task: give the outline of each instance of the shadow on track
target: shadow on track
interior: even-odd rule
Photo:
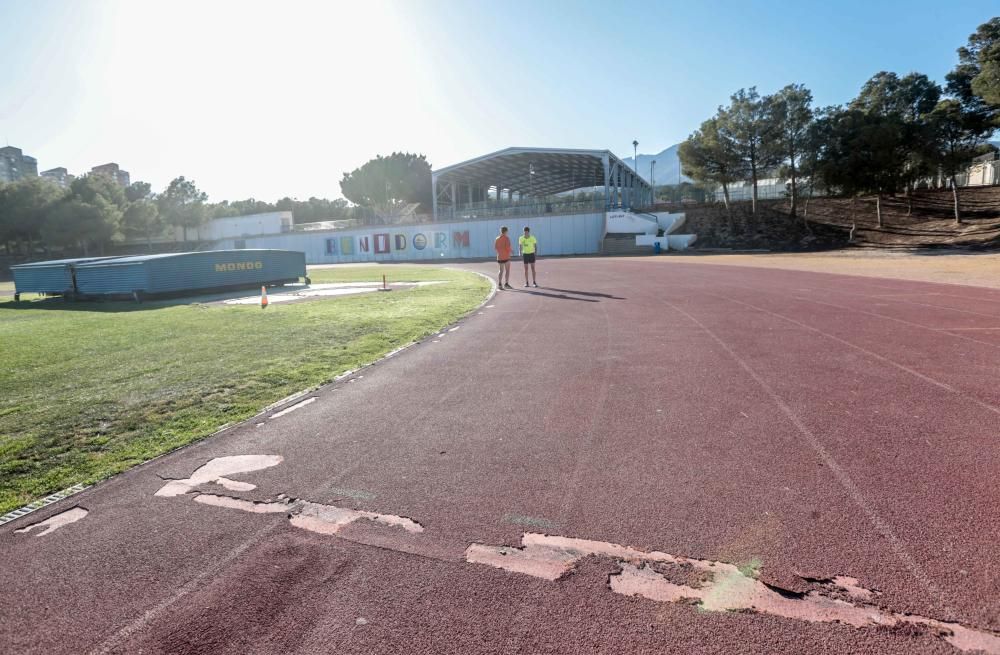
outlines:
[[[595,302],[600,302],[599,300],[588,298],[583,298],[570,296],[563,294],[546,293],[541,291],[530,290],[524,289],[526,290],[517,290],[518,292],[533,295],[559,299],[563,299],[594,303]]]
[[[626,298],[604,293],[582,291],[570,290],[547,287],[541,287],[547,290],[563,293],[586,296],[590,296],[620,300],[625,300]]]

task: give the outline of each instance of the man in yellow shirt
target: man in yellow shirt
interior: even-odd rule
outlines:
[[[525,274],[525,287],[529,287],[529,266],[530,268],[530,276],[534,287],[538,288],[537,277],[535,271],[535,264],[537,252],[537,240],[530,232],[530,228],[526,226],[524,229],[524,234],[518,239],[519,253],[523,259]]]

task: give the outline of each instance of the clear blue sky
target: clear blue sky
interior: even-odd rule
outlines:
[[[922,72],[939,81],[956,62],[955,51],[979,25],[1000,11],[1000,2],[955,0],[784,2],[708,1],[682,2],[380,0],[304,2],[110,0],[85,2],[0,0],[0,138],[38,158],[41,169],[65,165],[76,174],[112,160],[160,190],[177,174],[193,178],[213,199],[338,196],[340,175],[379,153],[403,150],[422,152],[438,167],[511,145],[609,148],[623,156],[631,155],[631,140],[640,140],[640,153],[655,153],[683,139],[736,89],[755,85],[764,93],[796,81],[812,89],[817,105],[843,103],[855,95],[863,82],[877,71]]]

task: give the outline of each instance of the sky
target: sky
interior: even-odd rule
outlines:
[[[0,145],[13,144],[39,160],[39,170],[63,166],[76,175],[111,160],[160,191],[179,174],[193,180],[213,200],[339,197],[341,175],[379,154],[403,151],[422,153],[437,168],[510,146],[610,149],[622,157],[631,156],[634,138],[641,153],[656,153],[684,139],[738,88],[754,86],[768,94],[790,83],[806,84],[819,107],[849,101],[876,71],[921,72],[940,82],[957,61],[955,51],[979,25],[1000,12],[1000,0],[920,0],[755,1],[739,0],[660,1],[464,0],[342,0],[269,2],[217,0],[0,0]]]

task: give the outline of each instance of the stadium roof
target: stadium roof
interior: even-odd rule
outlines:
[[[605,186],[605,172],[617,165],[627,168],[615,155],[608,150],[563,149],[512,147],[475,158],[434,171],[433,176],[435,183],[446,182],[457,182],[463,185],[476,185],[488,188],[501,185],[503,189],[541,196],[587,187]]]
[[[494,216],[523,215],[546,213],[571,213],[596,207],[582,207],[575,194],[567,201],[569,191],[598,187],[603,191],[589,202],[602,211],[643,206],[652,200],[652,189],[645,180],[608,150],[563,149],[514,147],[491,153],[431,172],[434,219],[479,218]],[[566,194],[554,199],[555,194]]]

